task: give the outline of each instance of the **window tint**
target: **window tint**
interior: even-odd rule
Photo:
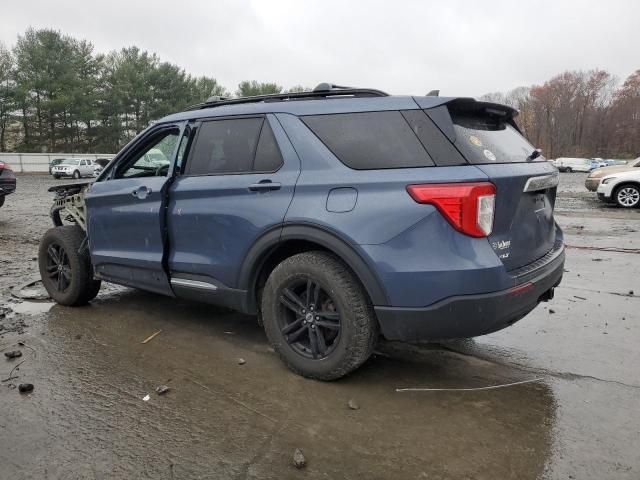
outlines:
[[[423,167],[434,165],[432,160],[400,112],[395,111],[375,112],[306,116],[302,120],[344,164],[353,169],[373,169]]]
[[[440,166],[457,165],[463,165],[467,163],[451,142],[425,113],[423,110],[409,110],[401,112],[422,144],[429,153],[436,165]]]
[[[192,154],[187,165],[186,173],[190,175],[201,175],[223,173],[238,173],[251,171],[255,154],[259,134],[263,122],[263,118],[245,118],[241,119],[216,120],[204,122],[200,127]]]
[[[276,142],[276,140],[268,121],[265,120],[258,144],[253,170],[259,172],[271,172],[277,170],[283,162],[281,154]]]

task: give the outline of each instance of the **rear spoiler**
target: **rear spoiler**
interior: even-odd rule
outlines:
[[[518,115],[519,111],[506,105],[496,103],[479,101],[473,98],[465,97],[440,97],[426,96],[424,97],[413,97],[414,101],[418,104],[447,137],[454,144],[456,140],[456,136],[451,117],[451,112],[480,113],[494,117],[509,124],[521,134],[522,132],[513,119]]]
[[[446,103],[449,109],[460,112],[479,113],[484,113],[488,115],[504,119],[504,121],[511,121],[519,114],[518,110],[506,105],[490,102],[479,101],[472,98],[458,98]]]

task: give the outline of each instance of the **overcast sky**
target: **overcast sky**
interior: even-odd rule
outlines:
[[[312,87],[323,81],[354,86],[379,88],[395,94],[423,94],[432,89],[440,89],[443,95],[478,96],[487,92],[506,91],[517,86],[541,83],[563,70],[603,68],[618,76],[621,80],[640,67],[640,0],[474,1],[470,0],[422,1],[334,1],[286,0],[282,1],[110,0],[96,2],[84,0],[4,0],[0,16],[0,42],[12,47],[17,35],[29,28],[53,28],[76,37],[90,40],[100,53],[135,45],[182,67],[190,74],[212,76],[233,92],[240,80],[273,81],[285,87],[299,84]]]

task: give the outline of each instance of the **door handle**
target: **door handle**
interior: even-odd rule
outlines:
[[[251,191],[259,192],[263,192],[275,190],[279,190],[281,187],[280,183],[273,182],[270,180],[262,180],[257,183],[252,184],[247,188]]]
[[[136,189],[132,191],[132,195],[137,198],[140,199],[145,199],[148,195],[152,193],[152,189],[148,187],[144,186],[141,186]]]

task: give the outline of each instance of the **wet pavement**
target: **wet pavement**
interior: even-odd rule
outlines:
[[[417,346],[384,343],[365,366],[340,382],[324,383],[307,380],[290,373],[274,354],[254,318],[205,305],[185,302],[120,287],[104,288],[93,304],[78,309],[15,299],[9,289],[37,275],[36,255],[39,238],[50,225],[48,214],[51,198],[45,189],[56,181],[44,176],[19,175],[17,191],[0,210],[0,350],[22,350],[23,357],[0,362],[0,478],[124,478],[303,478],[636,479],[640,478],[640,258],[640,244],[640,210],[626,211],[601,205],[583,186],[583,174],[562,174],[556,219],[564,227],[568,246],[565,278],[553,301],[542,305],[514,326],[497,333],[469,340]],[[307,467],[297,471],[292,460],[296,447],[304,451]],[[36,386],[30,395],[17,392],[21,382]],[[517,382],[529,382],[497,389],[461,391]],[[397,392],[401,388],[452,389],[436,391]],[[154,391],[160,384],[171,387],[163,396]],[[356,411],[348,407],[350,399],[360,406]],[[160,331],[148,344],[140,342]]]

